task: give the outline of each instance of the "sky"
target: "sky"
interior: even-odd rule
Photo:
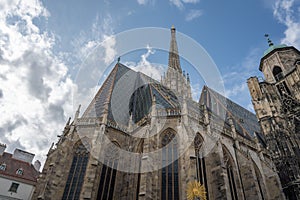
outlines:
[[[121,62],[137,70],[141,70],[154,78],[159,79],[167,65],[167,52],[151,47],[151,41],[137,50],[121,55],[115,48],[118,44],[115,35],[120,35],[124,32],[149,27],[167,30],[174,24],[178,34],[182,33],[201,46],[216,66],[224,83],[226,96],[251,111],[253,110],[246,82],[247,78],[254,76],[263,76],[258,69],[260,59],[268,46],[264,36],[267,32],[275,44],[282,43],[300,48],[300,0],[229,0],[225,1],[213,0],[134,0],[127,1],[107,0],[66,0],[62,1],[38,0],[1,0],[0,5],[0,142],[6,144],[8,152],[12,152],[16,147],[36,154],[36,158],[43,162],[52,142],[57,142],[57,135],[61,134],[68,117],[74,117],[74,110],[79,104],[92,99],[95,92],[119,56],[121,56]],[[193,70],[188,61],[182,60],[182,68],[191,72],[191,81],[193,97],[197,100],[204,82],[193,76]],[[95,87],[88,89],[83,93],[79,85],[81,79],[92,74],[97,82]],[[98,59],[107,66],[102,74],[93,73],[83,67],[92,63],[96,68]],[[148,38],[147,34],[142,34],[137,37],[127,41],[128,45],[138,38]],[[162,44],[168,46],[170,40],[161,40]],[[179,51],[184,48],[182,43],[178,42]],[[101,52],[95,51],[99,47]]]

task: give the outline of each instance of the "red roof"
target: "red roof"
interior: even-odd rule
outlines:
[[[27,162],[12,158],[12,154],[4,152],[2,156],[0,156],[0,165],[4,163],[6,164],[6,168],[4,171],[0,169],[0,176],[7,177],[5,178],[10,178],[15,180],[22,181],[23,180],[28,182],[29,181],[33,184],[34,184],[38,181],[37,180],[39,173],[34,167],[32,164]],[[17,174],[16,171],[22,168],[23,170],[23,174],[21,175]]]

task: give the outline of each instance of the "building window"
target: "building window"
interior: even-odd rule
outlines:
[[[73,199],[79,199],[80,194],[86,170],[87,165],[89,158],[89,152],[86,147],[80,141],[79,143],[75,145],[75,151],[73,156],[73,160],[71,166],[66,184],[63,195],[62,199],[66,200]]]
[[[6,164],[4,163],[3,162],[0,166],[0,170],[5,171],[6,169]]]
[[[227,171],[227,176],[229,184],[229,186],[231,197],[232,200],[236,200],[238,199],[237,195],[237,191],[235,178],[234,167],[234,163],[232,158],[230,154],[227,150],[228,149],[223,148],[224,157],[224,161],[225,167]]]
[[[17,168],[16,174],[19,175],[23,175],[23,170],[24,169],[20,168],[18,170]]]
[[[162,160],[161,193],[161,199],[168,200],[179,200],[179,176],[178,178],[179,172],[178,174],[179,168],[177,138],[174,132],[170,130],[166,130],[162,135],[161,145],[162,147]]]
[[[207,189],[208,188],[207,179],[206,168],[205,159],[203,155],[203,152],[201,151],[201,147],[203,143],[203,140],[200,134],[198,132],[194,140],[194,144],[196,157],[197,179],[201,184],[202,186],[203,184],[207,193],[206,194],[206,198],[207,200],[209,199]]]
[[[20,184],[16,183],[13,182],[10,187],[9,192],[12,192],[17,193],[17,188],[18,190],[19,185]]]
[[[115,187],[115,183],[117,174],[118,161],[119,157],[119,152],[120,146],[116,143],[110,143],[107,147],[104,152],[105,156],[104,162],[102,166],[102,169],[100,177],[100,181],[99,185],[98,190],[97,200],[112,200],[113,198],[114,191]]]

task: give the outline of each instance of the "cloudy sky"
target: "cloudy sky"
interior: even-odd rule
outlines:
[[[173,25],[182,33],[194,40],[205,49],[218,68],[224,82],[227,96],[252,111],[251,103],[246,83],[246,79],[251,76],[262,76],[258,70],[259,60],[268,46],[263,34],[268,33],[275,44],[283,43],[300,48],[300,0],[230,0],[226,1],[214,0],[134,0],[128,1],[106,0],[67,0],[63,1],[29,0],[1,0],[0,5],[0,142],[8,145],[7,151],[12,152],[14,148],[20,148],[36,154],[37,158],[43,161],[51,143],[57,141],[57,135],[61,134],[68,117],[73,117],[75,108],[81,100],[79,96],[74,104],[74,91],[80,91],[78,75],[82,70],[82,66],[89,64],[87,58],[91,59],[90,52],[100,45],[103,51],[93,58],[102,60],[105,65],[109,66],[117,60],[118,52],[113,48],[117,45],[114,35],[136,28],[150,27],[169,28]],[[143,49],[121,59],[121,62],[141,70],[156,78],[167,64],[167,53],[163,52],[158,56],[159,52],[146,44]],[[201,82],[192,79],[193,95],[196,99],[199,95]],[[106,74],[93,73],[95,80],[100,80],[100,74],[105,78]],[[88,91],[91,97],[96,89]],[[167,46],[170,41],[164,41]]]

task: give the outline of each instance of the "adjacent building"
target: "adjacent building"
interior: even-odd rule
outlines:
[[[39,174],[39,169],[41,165],[38,159],[33,165],[32,163],[34,156],[34,154],[19,149],[15,149],[14,153],[12,154],[5,152],[6,145],[0,143],[0,199],[3,200],[18,200],[16,199],[28,200],[32,199],[33,193],[35,189],[37,183],[37,179]]]

